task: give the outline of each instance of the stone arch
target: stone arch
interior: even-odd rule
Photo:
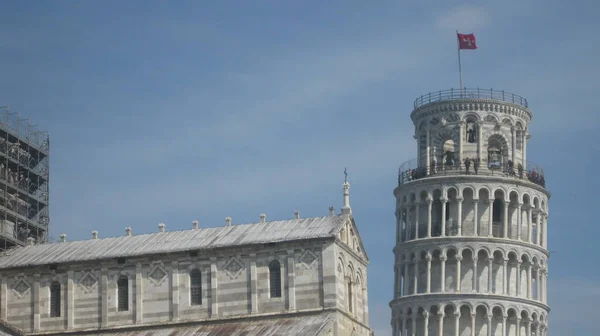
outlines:
[[[519,130],[524,130],[524,127],[521,121],[517,121],[515,124],[516,129]]]
[[[460,120],[461,120],[460,115],[458,113],[454,112],[447,114],[447,121],[450,122],[456,122]]]
[[[531,195],[527,192],[522,192],[521,197],[521,202],[525,205],[531,206],[532,204],[532,199]]]
[[[502,125],[505,126],[511,127],[513,126],[513,122],[511,118],[506,117],[502,119]]]
[[[481,118],[479,114],[474,112],[466,112],[464,115],[462,120],[466,122],[468,122],[472,121],[477,122],[481,120]]]
[[[498,123],[499,121],[497,117],[495,115],[491,114],[488,114],[484,117],[484,121],[492,123]]]
[[[475,199],[476,198],[478,197],[474,197],[477,195],[477,187],[476,189],[473,185],[467,184],[469,185],[465,185],[461,188],[459,188],[459,195],[460,197],[464,197],[466,191],[470,190]]]
[[[502,186],[495,186],[493,189],[492,193],[493,197],[501,199],[503,201],[507,201],[508,199],[507,194],[508,196],[507,190]]]
[[[533,204],[534,208],[539,209],[540,204],[539,197],[536,195],[534,195],[533,200]]]

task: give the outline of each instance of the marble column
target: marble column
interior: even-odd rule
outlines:
[[[423,334],[424,336],[428,336],[429,334],[429,312],[425,311],[423,312],[424,322],[424,330]]]
[[[473,220],[474,226],[474,230],[473,235],[475,236],[479,236],[478,230],[479,224],[478,203],[479,199],[475,199],[473,200],[474,212],[474,222]]]
[[[493,291],[493,280],[494,282],[493,273],[493,257],[489,257],[488,255],[488,293],[492,293]]]
[[[541,229],[542,221],[542,214],[539,210],[536,217],[536,221],[535,240],[535,244],[540,246],[542,245],[540,241],[541,234],[542,228]]]
[[[417,201],[416,203],[415,201],[415,232],[414,236],[416,240],[417,239],[419,238],[419,219],[420,207],[421,203]]]
[[[472,286],[472,292],[478,292],[479,281],[478,280],[478,259],[477,255],[474,255],[472,259],[473,261],[473,267]]]
[[[408,258],[408,256],[404,264],[404,288],[403,292],[406,297],[407,294],[408,296],[410,292],[409,289],[409,266],[410,262]]]
[[[427,200],[428,210],[428,216],[427,221],[428,219],[427,226],[427,238],[429,238],[431,237],[432,219],[432,199],[428,198]]]
[[[419,269],[418,271],[419,265],[419,260],[420,260],[419,256],[416,256],[414,259],[414,269],[413,282],[414,280],[413,289],[413,294],[417,294],[418,292],[418,279]]]
[[[516,129],[513,127],[511,127],[512,143],[512,160],[515,165],[516,165]]]
[[[462,198],[458,198],[456,199],[457,203],[457,235],[460,236],[462,235],[462,203],[464,199]]]
[[[521,268],[522,262],[520,261],[517,262],[516,271],[517,269],[516,278],[516,295],[517,297],[521,295]]]
[[[505,201],[504,204],[504,209],[503,228],[503,238],[508,238],[508,209],[510,205],[510,203],[509,201]]]
[[[495,199],[491,198],[488,201],[489,206],[489,210],[488,212],[489,216],[488,227],[488,237],[493,237],[493,208],[494,210],[493,204]]]
[[[503,277],[502,278],[502,293],[503,295],[507,295],[508,294],[507,289],[507,273],[508,275],[507,269],[508,259],[503,259],[502,263],[502,267],[503,271],[502,272]]]
[[[431,254],[428,253],[426,256],[427,266],[427,276],[426,293],[430,293],[431,291],[431,262],[432,258]]]
[[[528,231],[529,229],[528,237],[528,241],[529,243],[533,243],[533,231],[532,212],[532,208],[530,204],[527,209],[528,225]]]
[[[439,312],[441,313],[438,313],[438,326],[439,324],[438,332],[438,336],[444,336],[444,330],[443,332],[444,326],[444,316],[445,316],[443,312]]]
[[[458,294],[461,290],[461,262],[463,258],[462,256],[457,255],[456,258],[456,286],[455,290]]]
[[[460,312],[456,312],[455,315],[455,336],[460,336],[460,319],[461,315]]]
[[[446,235],[446,211],[447,203],[448,199],[443,197],[440,199],[442,206],[442,211],[441,230],[441,237],[445,237]]]
[[[442,256],[440,257],[441,265],[441,292],[444,293],[445,291],[445,271],[446,265],[445,265],[447,257],[446,256]]]
[[[528,262],[527,267],[527,297],[528,299],[532,299],[532,266],[531,262]]]
[[[522,207],[523,203],[519,202],[517,205],[517,210],[516,210],[518,215],[517,220],[517,239],[520,240],[521,240],[522,221]]]

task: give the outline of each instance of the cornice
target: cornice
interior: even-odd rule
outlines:
[[[431,247],[439,248],[446,245],[453,246],[460,244],[477,243],[489,248],[495,246],[492,244],[498,244],[499,247],[516,247],[536,251],[544,255],[548,260],[550,257],[549,251],[537,245],[518,240],[483,236],[447,236],[445,237],[441,237],[421,238],[414,240],[399,243],[394,247],[393,252],[396,253],[406,250],[412,250]]]
[[[391,308],[399,306],[407,306],[411,307],[422,306],[426,307],[434,305],[446,305],[455,302],[472,302],[479,303],[480,300],[485,304],[493,306],[495,304],[500,305],[506,308],[507,304],[517,304],[533,306],[545,310],[546,312],[550,312],[550,307],[542,302],[519,297],[492,294],[472,293],[432,293],[428,294],[423,293],[419,294],[409,295],[392,300],[389,304]]]
[[[433,175],[410,181],[405,182],[394,189],[394,195],[397,197],[399,191],[411,187],[415,187],[432,184],[438,184],[439,186],[446,185],[448,186],[460,183],[499,183],[503,185],[515,185],[530,188],[544,194],[549,200],[551,197],[551,192],[543,187],[539,185],[524,179],[520,179],[509,177],[489,175],[474,175]]]
[[[467,98],[461,98],[463,99],[458,99],[434,102],[421,106],[413,110],[411,114],[411,119],[416,123],[424,118],[440,113],[451,112],[464,112],[468,111],[502,113],[522,118],[529,123],[532,118],[532,111],[520,105],[493,99]]]

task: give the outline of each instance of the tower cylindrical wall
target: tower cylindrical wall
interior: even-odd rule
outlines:
[[[522,97],[508,96],[502,98],[450,96],[440,92],[438,100],[423,103],[417,100],[412,114],[418,146],[418,158],[400,168],[398,185],[394,192],[396,199],[396,238],[394,274],[394,297],[391,302],[393,335],[436,336],[545,335],[549,310],[546,293],[548,253],[547,238],[548,201],[550,194],[546,189],[542,170],[527,163],[526,149],[527,129],[532,115]]]

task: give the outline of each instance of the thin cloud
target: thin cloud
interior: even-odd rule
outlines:
[[[437,28],[443,31],[451,31],[458,30],[462,32],[472,32],[487,26],[491,23],[491,16],[485,8],[471,5],[461,5],[463,6],[456,7],[446,11],[437,17],[435,24]]]

